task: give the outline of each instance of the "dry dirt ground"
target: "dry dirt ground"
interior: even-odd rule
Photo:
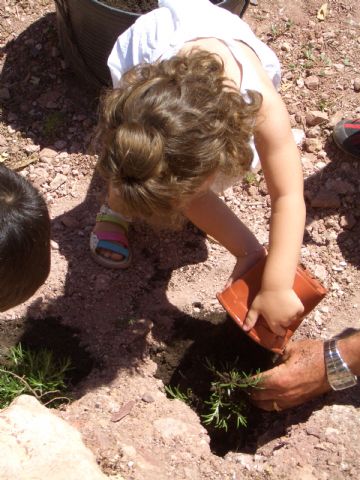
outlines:
[[[63,349],[76,337],[78,349],[86,350],[92,359],[91,373],[76,386],[74,394],[76,400],[58,413],[79,428],[106,473],[136,480],[167,479],[346,479],[359,477],[358,433],[360,428],[359,386],[340,394],[329,394],[304,406],[281,413],[254,412],[256,419],[241,447],[219,456],[210,450],[208,435],[196,414],[183,402],[167,399],[155,360],[170,348],[175,329],[185,318],[188,331],[206,329],[211,314],[224,315],[215,298],[231,271],[234,260],[223,248],[205,238],[192,225],[177,233],[155,232],[143,225],[135,225],[129,234],[134,251],[134,263],[128,271],[108,271],[93,263],[88,251],[88,239],[103,190],[102,182],[94,177],[95,158],[88,149],[96,119],[98,95],[78,82],[64,61],[58,45],[54,4],[47,0],[0,0],[1,86],[0,161],[15,169],[40,188],[48,202],[52,219],[52,272],[47,282],[27,304],[2,315],[0,320],[1,354],[12,343],[31,333],[46,344],[52,332],[44,326],[71,327],[71,334],[62,343]],[[258,0],[258,6],[250,6],[245,17],[261,38],[269,43],[279,56],[283,66],[282,94],[289,110],[293,127],[305,130],[306,140],[301,146],[308,214],[301,260],[329,289],[327,297],[300,327],[296,337],[326,338],[347,328],[360,326],[360,242],[360,163],[339,151],[331,140],[332,127],[340,118],[360,116],[360,6],[357,0],[329,0],[326,20],[319,21],[316,14],[323,2],[316,0]],[[266,243],[269,214],[269,199],[261,173],[225,193],[225,201]],[[319,125],[313,125],[310,111],[321,111],[324,115]],[[124,406],[130,411],[117,422],[122,415]]]

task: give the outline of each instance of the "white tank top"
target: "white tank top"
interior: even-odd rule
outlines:
[[[111,74],[114,88],[118,86],[121,76],[132,67],[141,63],[153,63],[161,59],[168,59],[177,54],[185,43],[200,38],[217,38],[227,45],[235,58],[242,66],[243,73],[240,90],[245,96],[247,90],[258,90],[259,80],[238,46],[237,40],[247,44],[257,55],[264,69],[277,89],[280,84],[280,64],[276,55],[267,45],[257,38],[248,25],[236,15],[221,7],[214,5],[208,0],[159,0],[159,8],[139,17],[133,25],[118,37],[108,59],[108,64]]]
[[[236,15],[221,7],[216,6],[208,0],[158,0],[159,8],[139,17],[133,25],[119,36],[108,58],[108,66],[110,70],[114,88],[117,87],[123,74],[134,66],[143,63],[154,63],[159,60],[168,59],[175,55],[181,50],[185,43],[200,38],[217,38],[227,45],[233,56],[242,67],[242,77],[240,91],[246,98],[248,90],[260,91],[260,80],[239,47],[238,41],[245,43],[255,52],[274,86],[278,89],[281,79],[281,72],[279,60],[275,54],[265,43],[258,39],[247,24]],[[252,138],[250,144],[253,151],[252,169],[257,169],[259,164],[259,157]],[[219,186],[213,189],[218,192],[225,189],[225,185],[234,183],[234,178],[229,182],[222,176],[218,180]]]

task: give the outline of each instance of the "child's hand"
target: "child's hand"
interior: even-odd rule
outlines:
[[[304,307],[299,298],[291,288],[286,290],[262,291],[261,290],[255,298],[251,306],[242,328],[247,331],[254,327],[260,314],[264,318],[272,331],[279,336],[284,336],[286,333],[286,328],[297,318],[304,312]]]

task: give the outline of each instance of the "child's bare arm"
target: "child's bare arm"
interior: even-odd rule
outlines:
[[[302,304],[292,289],[303,236],[305,217],[305,206],[303,196],[303,179],[299,152],[292,136],[287,110],[280,97],[271,85],[265,84],[263,94],[264,100],[259,119],[255,140],[271,199],[270,247],[263,278],[261,291],[254,301],[247,318],[246,327],[251,328],[255,323],[259,314],[264,316],[275,333],[283,334],[286,328],[295,317],[302,313],[303,309]]]
[[[194,224],[214,238],[232,253],[235,257],[241,257],[259,250],[261,246],[255,236],[213,191],[208,190],[192,200],[185,210],[184,213]]]

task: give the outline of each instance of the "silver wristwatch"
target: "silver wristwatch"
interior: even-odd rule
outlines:
[[[354,375],[349,368],[342,358],[338,350],[336,345],[337,339],[333,339],[324,342],[324,356],[326,368],[327,375],[327,379],[330,385],[333,390],[341,390],[349,388],[357,384],[357,376]]]

